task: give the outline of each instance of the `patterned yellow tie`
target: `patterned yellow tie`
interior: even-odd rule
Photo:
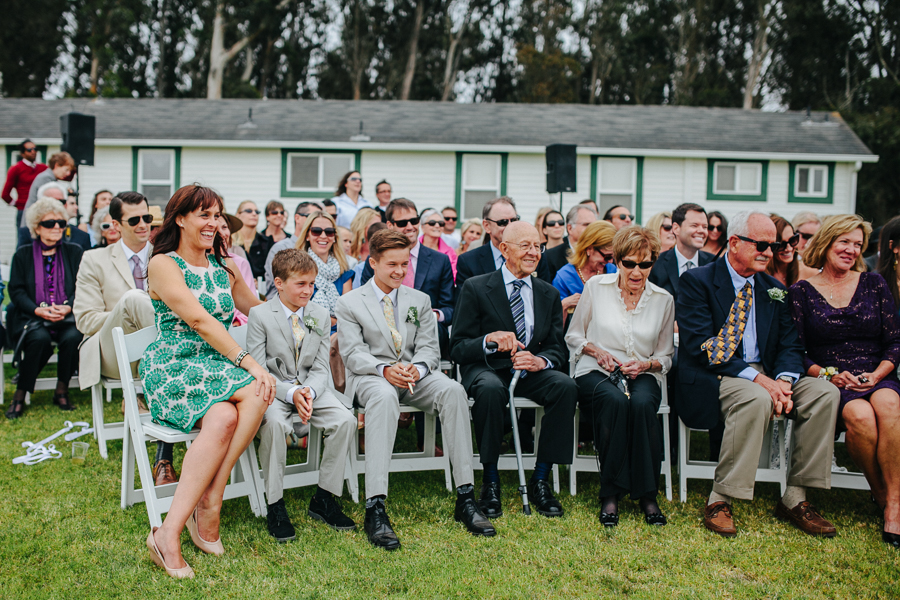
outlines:
[[[710,338],[700,347],[707,352],[710,365],[717,365],[722,364],[730,360],[741,342],[749,312],[752,308],[753,301],[752,288],[749,280],[737,295],[725,323],[717,336]]]
[[[383,299],[384,303],[384,315],[388,325],[397,355],[400,357],[402,350],[402,338],[396,326],[395,318],[392,301],[388,295],[385,295]]]
[[[304,333],[300,325],[299,316],[295,314],[291,314],[291,327],[295,342],[295,360],[299,360],[299,348],[304,337]]]

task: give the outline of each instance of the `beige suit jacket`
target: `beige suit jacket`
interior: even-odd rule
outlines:
[[[111,246],[95,249],[84,253],[78,273],[76,286],[77,292],[73,310],[77,328],[86,337],[80,349],[79,376],[83,388],[92,385],[100,380],[101,362],[99,332],[111,312],[123,294],[130,290],[136,289],[132,272],[122,246],[123,242],[119,241]]]
[[[379,376],[377,366],[399,362],[424,364],[432,372],[438,371],[440,366],[440,353],[437,335],[436,321],[429,296],[424,293],[405,286],[399,287],[395,314],[398,329],[402,338],[402,351],[398,358],[381,303],[382,296],[376,294],[371,284],[368,283],[340,297],[335,312],[338,323],[339,348],[344,362],[347,379],[346,394],[350,399],[354,398],[357,385],[362,376]],[[411,316],[410,308],[415,308],[419,322],[417,327]]]
[[[251,309],[247,327],[247,349],[256,361],[277,378],[276,398],[293,406],[292,400],[286,396],[290,388],[296,385],[304,385],[313,389],[317,398],[332,392],[346,407],[351,408],[350,400],[333,390],[330,384],[330,316],[324,308],[310,302],[304,309],[304,322],[309,316],[317,321],[319,333],[301,323],[304,334],[297,361],[294,356],[294,339],[290,325],[277,296],[271,300]]]

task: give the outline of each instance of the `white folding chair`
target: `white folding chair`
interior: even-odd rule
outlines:
[[[670,408],[668,404],[667,387],[667,377],[660,373],[652,373],[659,383],[661,390],[661,402],[657,414],[661,417],[664,448],[661,472],[665,480],[666,499],[671,501],[673,496],[673,481],[671,467],[669,418]],[[580,411],[576,409],[574,424],[575,438],[573,460],[569,470],[570,480],[570,493],[573,497],[576,493],[576,480],[577,472],[597,472],[598,466],[596,455],[578,455],[578,441]]]
[[[713,480],[717,462],[690,459],[690,429],[679,418],[679,494],[681,502],[687,502],[687,479],[700,479]],[[780,484],[781,494],[785,494],[788,468],[787,459],[789,455],[785,450],[784,444],[776,440],[775,444],[779,458],[779,468],[770,468],[770,458],[773,446],[773,429],[772,425],[775,421],[784,422],[784,416],[779,416],[769,422],[765,433],[755,478],[755,482],[772,482]]]
[[[849,472],[843,473],[831,472],[831,488],[862,490],[866,491],[870,490],[869,483],[862,472]],[[845,433],[842,432],[835,443],[845,443]]]
[[[149,414],[139,415],[134,381],[125,379],[122,386],[126,409],[123,448],[121,506],[123,510],[138,502],[145,502],[151,526],[161,526],[163,514],[169,511],[177,483],[160,486],[155,486],[146,446],[147,442],[159,440],[170,443],[189,443],[199,435],[199,428],[186,433],[153,422]],[[254,447],[251,443],[235,466],[224,494],[224,500],[246,496],[255,515],[260,516],[259,495],[253,474],[258,468]],[[157,331],[155,327],[149,327],[126,336],[121,327],[115,327],[112,333],[119,372],[130,372],[131,363],[141,359],[147,346],[156,339]],[[142,487],[136,489],[135,464],[137,465]]]
[[[107,441],[123,439],[125,427],[124,420],[120,422],[106,423],[104,417],[104,396],[107,403],[111,403],[113,390],[122,389],[122,384],[121,380],[101,376],[100,381],[91,387],[91,395],[94,435],[97,440],[100,454],[103,459],[108,459]],[[142,393],[142,386],[140,378],[135,378],[133,384],[137,393]]]

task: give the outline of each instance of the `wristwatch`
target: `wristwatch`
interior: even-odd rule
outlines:
[[[793,385],[794,381],[793,378],[787,375],[782,375],[778,377],[777,376],[777,380],[784,381],[788,383],[789,385]]]

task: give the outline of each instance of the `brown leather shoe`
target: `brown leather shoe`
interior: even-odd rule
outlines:
[[[178,475],[170,461],[166,460],[160,460],[154,465],[152,470],[154,481],[156,486],[164,485],[178,482]]]
[[[775,516],[780,519],[789,522],[802,531],[812,536],[833,537],[836,535],[836,529],[833,524],[822,517],[815,507],[812,506],[807,500],[800,503],[792,509],[789,509],[780,499],[774,510]]]
[[[143,394],[138,394],[137,397],[138,410],[139,414],[145,414],[149,413],[149,410],[145,403]],[[125,401],[123,397],[121,412],[124,416],[125,412]]]
[[[730,505],[723,501],[719,501],[706,506],[704,513],[704,524],[706,528],[724,537],[735,537],[737,532],[734,523]]]

